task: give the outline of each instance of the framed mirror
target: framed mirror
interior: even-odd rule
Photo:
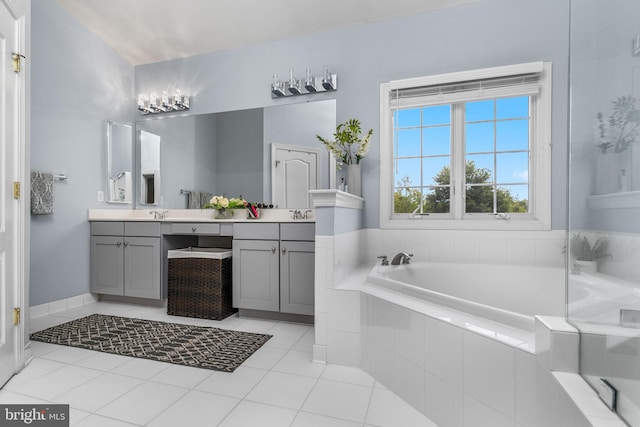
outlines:
[[[109,203],[120,203],[129,204],[133,203],[134,192],[132,171],[133,163],[132,130],[132,125],[107,120],[107,129],[106,133],[107,145],[107,194],[106,201]]]
[[[138,136],[140,143],[140,173],[139,177],[140,183],[140,204],[162,204],[160,188],[161,148],[161,136],[141,129]]]

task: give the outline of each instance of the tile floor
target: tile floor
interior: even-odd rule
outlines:
[[[99,302],[31,320],[30,330],[35,331],[94,313],[100,313],[167,321],[216,326],[224,328],[272,334],[272,338],[233,373],[225,373],[36,342],[31,342],[34,359],[0,390],[0,403],[63,403],[71,406],[71,425],[80,427],[155,426],[289,427],[370,427],[434,427],[433,423],[360,369],[315,363],[311,359],[314,330],[308,325],[233,317],[220,322],[168,316],[165,308]]]

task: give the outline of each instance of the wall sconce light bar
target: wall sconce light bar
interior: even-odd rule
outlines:
[[[273,73],[273,80],[271,84],[271,94],[272,98],[279,98],[292,96],[305,95],[333,91],[337,90],[337,74],[331,74],[326,66],[322,75],[312,75],[310,69],[307,67],[305,78],[301,80],[296,79],[293,70],[289,70],[289,79],[286,81],[279,81],[277,74]]]
[[[183,111],[189,109],[189,96],[177,90],[174,96],[170,97],[166,91],[163,91],[161,98],[155,93],[152,92],[148,97],[142,94],[138,94],[137,105],[137,109],[144,115],[175,111]]]

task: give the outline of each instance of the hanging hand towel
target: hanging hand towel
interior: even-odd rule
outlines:
[[[31,172],[31,213],[37,215],[54,214],[54,179],[52,173],[36,172]]]

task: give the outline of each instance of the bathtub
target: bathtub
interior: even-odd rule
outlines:
[[[463,312],[530,332],[534,330],[534,315],[565,316],[565,271],[560,268],[478,264],[436,263],[416,262],[407,265],[389,266],[375,265],[367,275],[367,284],[388,289],[422,299]]]

